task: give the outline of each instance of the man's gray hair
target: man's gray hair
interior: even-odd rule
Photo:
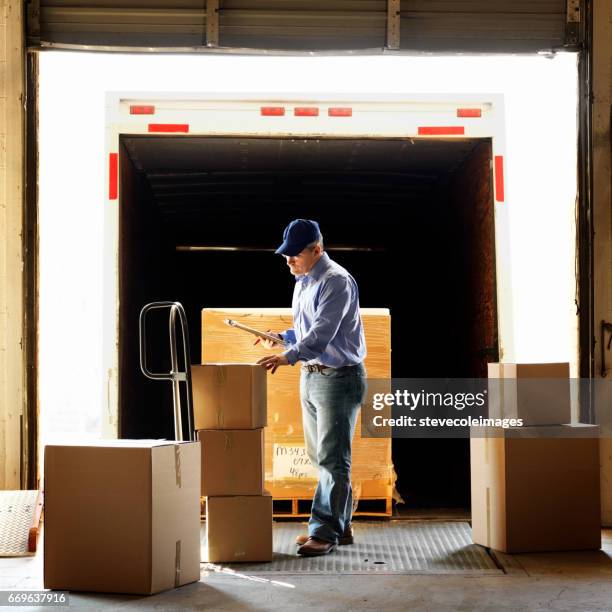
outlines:
[[[324,248],[323,238],[321,234],[318,239],[315,241],[307,245],[307,248],[312,249],[313,249],[318,245],[320,245],[322,252]]]

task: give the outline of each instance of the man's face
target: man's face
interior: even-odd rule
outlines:
[[[322,252],[321,247],[318,245],[313,248],[306,247],[297,256],[285,256],[291,273],[295,276],[307,274],[320,258]]]

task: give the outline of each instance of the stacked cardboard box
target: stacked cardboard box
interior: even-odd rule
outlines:
[[[569,364],[489,364],[490,389],[501,389],[501,393],[491,399],[489,418],[521,418],[525,424],[521,427],[500,428],[496,427],[473,428],[471,438],[472,531],[475,543],[508,553],[586,549],[598,549],[601,544],[599,457],[598,426],[560,423],[570,416],[569,379],[566,385],[549,384],[550,380],[568,378]],[[542,403],[542,411],[537,411],[538,402]]]
[[[284,367],[268,377],[267,398],[268,421],[265,443],[265,485],[275,499],[290,500],[311,500],[316,486],[317,474],[306,458],[299,391],[300,367]],[[281,308],[238,309],[202,309],[202,361],[256,361],[264,355],[278,351],[267,351],[259,345],[255,346],[251,335],[226,325],[223,320],[231,318],[258,329],[280,331],[292,327],[292,309]],[[359,418],[353,442],[352,478],[355,499],[376,500],[374,514],[390,516],[395,476],[391,456],[391,438],[361,438],[361,422]],[[365,365],[369,379],[389,379],[391,375],[390,314],[388,309],[364,308],[361,312],[368,350]]]
[[[267,422],[266,397],[266,370],[253,364],[209,363],[192,367],[192,378],[195,424],[201,444],[201,494],[206,500],[207,562],[268,561],[272,559],[272,498],[264,487],[264,428]]]
[[[108,440],[79,445],[49,445],[45,447],[45,472],[44,585],[46,589],[144,594],[151,594],[199,580],[200,574],[200,518],[199,514],[200,464],[200,444],[196,442],[129,440]]]

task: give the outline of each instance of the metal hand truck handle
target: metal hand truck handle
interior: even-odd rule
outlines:
[[[174,418],[175,440],[184,441],[183,430],[180,391],[180,382],[186,382],[187,414],[188,440],[195,441],[192,392],[189,339],[187,318],[183,306],[178,302],[154,302],[146,305],[141,309],[139,320],[140,354],[140,367],[145,376],[154,380],[168,380],[172,382],[173,396]],[[156,373],[150,371],[147,366],[146,357],[146,315],[152,309],[170,309],[169,318],[169,335],[171,366],[170,372]],[[183,343],[183,353],[185,368],[184,372],[179,371],[176,338],[176,326],[177,314],[179,319]]]

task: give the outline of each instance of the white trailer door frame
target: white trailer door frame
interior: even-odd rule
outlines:
[[[492,143],[494,190],[495,253],[497,317],[500,361],[512,361],[514,353],[508,195],[504,179],[506,161],[503,95],[428,94],[410,95],[328,95],[322,96],[276,95],[272,98],[246,94],[215,95],[127,92],[107,94],[106,103],[106,163],[104,286],[103,359],[104,370],[103,436],[118,437],[119,371],[119,318],[120,314],[119,271],[119,205],[120,201],[119,148],[121,135],[218,136],[286,138],[291,137],[316,138],[337,138],[490,139]]]

